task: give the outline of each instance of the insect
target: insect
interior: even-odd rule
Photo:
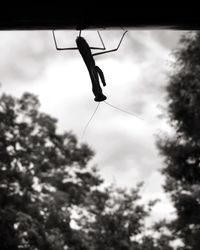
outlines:
[[[81,35],[81,31],[80,30],[79,35],[76,39],[76,41],[77,47],[67,48],[60,48],[58,47],[56,39],[54,29],[53,31],[53,36],[55,44],[56,49],[59,50],[79,50],[79,51],[88,70],[91,80],[92,86],[92,90],[95,97],[93,101],[100,102],[104,101],[108,98],[103,94],[102,88],[101,88],[99,79],[99,77],[104,87],[105,86],[106,86],[105,78],[102,70],[97,66],[95,62],[94,57],[95,56],[107,53],[113,52],[118,50],[124,37],[127,32],[127,31],[124,32],[119,42],[118,46],[114,49],[109,50],[92,54],[91,50],[95,49],[96,50],[104,50],[106,49],[100,34],[99,31],[97,31],[103,47],[99,48],[100,47],[90,47],[87,42]]]
[[[82,138],[90,122],[94,116],[99,106],[100,102],[104,102],[111,107],[123,112],[141,119],[141,118],[131,113],[117,107],[105,101],[108,98],[103,94],[102,87],[101,89],[99,78],[105,88],[106,84],[105,78],[103,72],[96,64],[94,58],[96,56],[108,53],[117,51],[119,48],[125,35],[128,31],[124,31],[119,42],[117,47],[113,49],[109,50],[106,50],[105,46],[99,31],[97,31],[99,37],[102,45],[102,47],[90,47],[87,42],[81,35],[81,31],[80,29],[79,34],[76,39],[76,43],[77,47],[59,48],[56,39],[55,32],[53,29],[52,34],[53,32],[53,37],[56,49],[61,51],[66,50],[79,50],[79,51],[88,70],[91,80],[92,85],[92,89],[94,96],[95,96],[94,101],[98,102],[98,104],[90,119],[85,127],[85,128],[82,135]],[[92,50],[102,50],[104,51],[93,53],[92,53]]]

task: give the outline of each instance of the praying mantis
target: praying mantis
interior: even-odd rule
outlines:
[[[99,31],[97,31],[99,37],[102,45],[102,47],[90,47],[86,40],[81,36],[81,31],[80,29],[79,34],[76,39],[76,43],[77,47],[67,47],[69,48],[59,47],[55,36],[55,32],[53,29],[52,34],[53,32],[53,37],[56,49],[60,51],[67,50],[79,50],[80,55],[81,55],[86,66],[88,70],[92,85],[92,90],[95,98],[94,99],[95,102],[98,102],[98,104],[90,119],[84,129],[82,138],[89,124],[97,110],[99,106],[100,102],[104,102],[111,107],[128,114],[136,117],[143,120],[143,119],[131,113],[121,109],[105,101],[108,98],[103,94],[102,87],[101,89],[99,78],[105,88],[106,84],[105,78],[103,72],[96,64],[94,58],[96,56],[108,53],[117,51],[119,48],[125,35],[128,31],[124,31],[119,42],[117,47],[113,49],[108,50],[107,51]],[[104,51],[93,53],[92,53],[92,50],[102,50]]]
[[[57,50],[79,50],[79,51],[88,70],[91,80],[92,85],[92,89],[94,96],[95,96],[94,101],[99,102],[105,101],[107,98],[103,93],[102,89],[100,85],[99,78],[100,78],[103,85],[104,86],[106,86],[105,78],[103,72],[96,64],[94,58],[94,56],[100,55],[116,51],[118,50],[124,37],[127,32],[125,30],[119,42],[118,46],[114,49],[109,50],[92,54],[91,50],[93,49],[98,50],[104,50],[106,49],[103,41],[99,32],[100,31],[97,31],[103,47],[90,47],[87,42],[81,35],[81,31],[80,30],[79,35],[76,39],[76,41],[77,47],[63,48],[58,47],[58,45],[56,39],[54,29],[53,31],[53,35],[55,46]]]

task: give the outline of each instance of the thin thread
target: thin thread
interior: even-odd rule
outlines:
[[[130,112],[126,111],[111,104],[106,101],[104,101],[105,103],[113,108],[125,113],[135,117],[139,119],[144,121],[144,119],[138,116],[137,115]]]
[[[96,107],[91,117],[87,123],[82,133],[81,139],[83,139],[83,135],[84,136],[87,129],[89,125],[89,124],[93,118],[98,109],[98,108],[100,104],[100,102],[99,102]]]

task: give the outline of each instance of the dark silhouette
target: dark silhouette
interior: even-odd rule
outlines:
[[[121,26],[130,29],[176,29],[184,30],[191,29],[200,29],[200,24],[199,9],[197,4],[183,4],[178,7],[180,8],[174,8],[170,5],[165,5],[165,9],[162,4],[150,2],[144,6],[143,2],[138,2],[134,4],[134,12],[131,5],[123,3],[116,7],[106,8],[103,5],[97,8],[96,5],[86,4],[84,1],[84,5],[79,8],[76,3],[66,9],[62,4],[56,4],[53,2],[49,2],[47,7],[46,2],[41,1],[37,3],[34,1],[30,1],[26,4],[19,2],[12,10],[10,7],[10,2],[5,1],[5,5],[0,17],[0,30],[34,30],[71,29],[71,30],[87,28],[98,29],[99,27],[105,29],[116,29]]]
[[[106,84],[103,72],[102,71],[99,67],[95,65],[95,62],[93,57],[89,46],[84,38],[80,36],[78,36],[76,40],[77,46],[80,53],[88,69],[92,84],[92,90],[94,94],[95,98],[93,99],[97,102],[100,102],[106,100],[107,98],[102,92],[102,90],[99,81],[99,75],[102,82],[103,86],[106,86]]]
[[[174,67],[172,73],[169,77],[169,83],[167,87],[168,115],[171,124],[175,132],[174,136],[164,136],[159,139],[158,145],[161,153],[165,159],[165,166],[163,173],[166,178],[164,188],[170,195],[178,217],[168,226],[176,239],[181,239],[184,246],[179,249],[184,250],[189,249],[196,250],[200,249],[200,163],[200,62],[199,58],[200,52],[200,31],[196,32],[190,32],[181,38],[178,49],[174,52],[175,60]]]
[[[87,165],[93,154],[93,152],[86,144],[78,145],[76,138],[73,134],[69,133],[58,134],[56,131],[56,119],[52,118],[44,113],[39,112],[39,103],[36,96],[26,93],[19,99],[3,94],[0,98],[0,208],[0,249],[39,249],[52,250],[63,249],[64,246],[82,245],[82,240],[78,233],[70,227],[71,214],[70,209],[74,206],[86,207],[87,197],[94,193],[90,190],[101,184],[102,180],[96,173],[95,169],[90,169]]]
[[[99,76],[101,80],[104,87],[105,86],[106,86],[104,75],[101,69],[97,66],[95,64],[94,56],[112,52],[117,51],[123,39],[123,38],[127,31],[124,32],[117,47],[117,48],[114,49],[92,54],[90,49],[96,49],[105,50],[105,47],[102,39],[99,32],[98,33],[98,34],[103,46],[102,48],[93,47],[89,47],[88,43],[86,41],[82,36],[81,38],[81,33],[80,31],[79,35],[76,40],[77,47],[69,48],[60,48],[57,46],[57,42],[56,40],[54,30],[53,32],[53,36],[55,44],[57,50],[76,50],[78,49],[86,65],[87,69],[88,69],[92,84],[92,90],[94,94],[95,98],[93,99],[97,102],[101,102],[107,99],[107,97],[103,94],[99,81]]]

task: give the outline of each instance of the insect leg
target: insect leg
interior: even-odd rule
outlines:
[[[77,47],[73,47],[69,48],[71,47],[67,48],[59,48],[57,43],[54,30],[52,32],[55,45],[56,49],[59,50],[75,50],[79,49]]]
[[[115,49],[107,50],[109,51],[100,52],[92,54],[94,56],[108,53],[113,52],[118,50],[120,46],[125,35],[128,31],[125,31],[122,36],[117,47]]]
[[[95,66],[97,73],[98,73],[103,84],[103,86],[106,86],[105,78],[102,70],[97,66]]]
[[[106,48],[102,38],[99,31],[97,31],[99,37],[103,47],[90,47],[90,49],[101,50],[106,50]]]
[[[90,49],[99,50],[106,50],[106,48],[102,38],[99,31],[97,31],[99,37],[102,45],[102,47],[90,47]]]

